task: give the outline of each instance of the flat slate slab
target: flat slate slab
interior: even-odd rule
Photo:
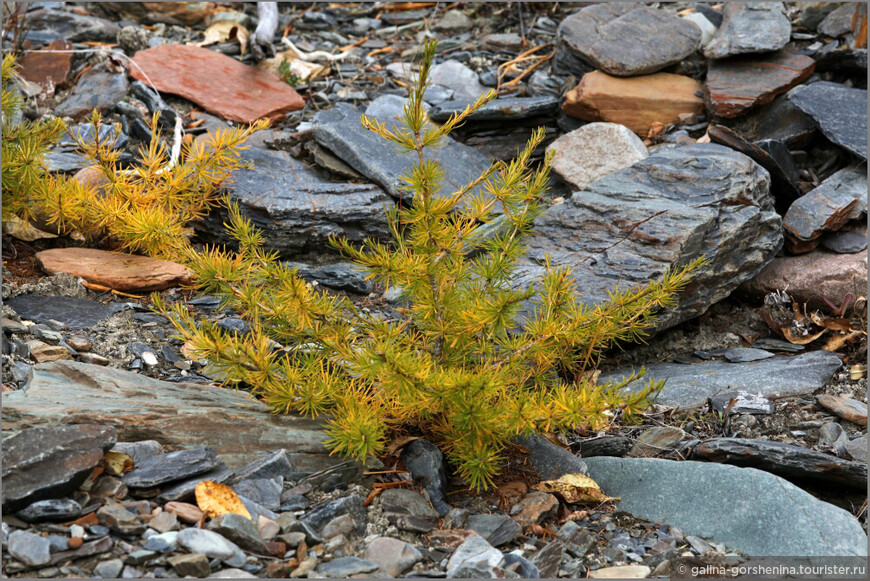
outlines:
[[[639,3],[615,2],[585,7],[564,19],[557,30],[559,41],[574,55],[594,67],[614,76],[635,76],[653,73],[678,62],[695,52],[701,39],[701,31],[696,25],[675,15],[648,7]]]
[[[492,101],[483,106],[466,118],[467,122],[478,121],[521,119],[549,115],[554,115],[558,112],[560,99],[553,96],[536,96],[524,98],[500,98]],[[433,121],[440,122],[446,121],[453,115],[463,112],[473,101],[463,100],[454,100],[438,104],[429,110],[429,116]]]
[[[83,278],[90,282],[106,286],[116,290],[130,292],[144,292],[157,291],[192,282],[193,277],[186,267],[177,263],[148,257],[88,248],[58,248],[37,252],[36,258],[42,268],[49,274],[64,273]]]
[[[317,421],[291,415],[277,415],[243,391],[198,384],[171,383],[112,368],[67,361],[60,361],[33,366],[33,378],[24,389],[2,394],[2,414],[4,431],[51,424],[97,423],[116,428],[120,441],[156,440],[167,446],[185,449],[209,446],[232,468],[244,467],[256,454],[284,448],[289,451],[298,471],[315,471],[340,462],[338,457],[329,457],[324,442],[327,436]]]
[[[338,106],[318,113],[313,123],[313,134],[318,143],[331,151],[358,172],[382,186],[392,197],[405,203],[412,203],[413,194],[407,190],[401,176],[408,173],[415,164],[416,156],[398,153],[393,144],[362,127],[360,120],[362,110],[347,106]],[[426,150],[423,157],[441,162],[445,177],[439,195],[449,195],[479,177],[489,168],[490,162],[473,148],[457,142],[447,137],[440,148]],[[481,190],[479,185],[473,192]]]
[[[867,116],[868,98],[866,90],[847,87],[839,84],[825,81],[821,81],[797,88],[788,95],[795,106],[814,120],[824,135],[831,141],[863,159],[867,160]]]
[[[812,73],[815,67],[815,61],[807,56],[781,51],[771,55],[744,57],[738,57],[726,60],[711,60],[708,64],[704,95],[708,110],[720,117],[733,118],[754,107],[770,103],[775,97],[802,82]]]
[[[781,49],[789,42],[791,34],[791,24],[785,12],[785,7],[782,2],[740,2],[728,4],[725,8],[724,21],[711,41],[702,51],[708,59],[719,59],[736,55],[772,52]]]
[[[75,118],[82,118],[90,115],[94,109],[104,114],[108,112],[121,100],[127,95],[128,85],[127,77],[124,73],[110,70],[107,64],[89,70],[83,74],[71,92],[55,109],[53,113],[58,117],[67,116]]]
[[[136,80],[152,83],[157,90],[181,96],[226,119],[243,123],[252,123],[260,118],[277,119],[284,114],[304,107],[304,102],[295,90],[272,73],[252,66],[246,65],[231,57],[200,47],[167,43],[135,53],[130,68],[130,75]]]
[[[813,351],[795,356],[780,355],[762,360],[739,363],[732,363],[726,360],[707,361],[694,364],[660,363],[645,366],[646,378],[628,385],[628,389],[639,389],[649,379],[668,380],[656,400],[657,404],[687,408],[702,407],[710,397],[729,391],[740,390],[771,397],[810,393],[824,385],[843,364],[836,354],[825,351]],[[632,373],[631,369],[622,368],[602,373],[598,383],[618,381]]]
[[[113,312],[110,308],[91,300],[60,296],[48,296],[37,294],[25,294],[6,300],[5,304],[12,308],[21,318],[39,323],[47,323],[53,319],[64,323],[68,329],[84,329],[94,326],[103,320],[111,316]]]
[[[867,209],[867,191],[866,166],[862,164],[843,169],[830,176],[817,187],[795,201],[783,218],[783,225],[789,237],[801,241],[814,241],[825,232],[837,231],[849,220],[857,218]]]
[[[606,494],[622,498],[616,503],[619,509],[655,522],[665,522],[684,531],[739,550],[748,556],[867,556],[867,537],[859,521],[845,510],[817,499],[784,479],[760,470],[711,463],[642,458],[595,457],[586,459],[591,476]]]

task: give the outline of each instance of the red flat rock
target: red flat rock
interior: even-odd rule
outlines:
[[[72,53],[62,53],[43,51],[35,51],[26,54],[19,59],[20,71],[21,76],[28,81],[38,84],[49,93],[53,94],[55,89],[64,87],[67,83],[67,78],[71,68]],[[65,50],[70,51],[73,47],[72,43],[62,39],[58,39],[49,44],[48,49],[52,51]]]
[[[129,68],[132,77],[146,83],[150,81],[158,91],[179,95],[226,119],[243,123],[252,123],[263,117],[274,120],[286,113],[303,108],[304,102],[297,92],[271,72],[246,65],[228,56],[201,47],[172,44],[163,44],[136,53]]]
[[[727,118],[733,118],[754,107],[769,103],[778,95],[785,92],[805,80],[814,71],[815,61],[808,56],[793,54],[786,51],[782,51],[769,55],[755,55],[724,60],[709,60],[705,87],[704,98],[707,109],[716,116]]]
[[[80,277],[90,282],[127,292],[145,292],[156,291],[191,282],[192,274],[181,264],[142,256],[84,248],[57,248],[36,253],[36,257],[43,269],[50,274],[65,273]]]

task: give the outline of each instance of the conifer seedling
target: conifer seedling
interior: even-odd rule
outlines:
[[[546,264],[546,274],[531,288],[518,288],[514,274],[525,236],[545,207],[540,199],[547,185],[549,159],[535,168],[530,157],[545,135],[537,130],[514,162],[498,163],[470,184],[448,195],[438,195],[446,168],[424,153],[439,144],[473,112],[496,97],[492,91],[440,126],[430,123],[423,102],[436,45],[429,41],[399,126],[393,128],[363,115],[361,123],[417,162],[404,179],[414,203],[388,212],[393,239],[390,245],[370,239],[359,247],[340,237],[333,246],[386,287],[398,287],[408,307],[394,320],[358,308],[348,298],[318,291],[263,248],[263,238],[231,202],[228,229],[238,243],[238,252],[212,247],[200,252],[188,251],[187,260],[203,291],[214,294],[251,324],[248,334],[227,333],[208,321],[199,321],[180,303],[170,308],[157,301],[191,347],[231,384],[250,386],[277,413],[295,412],[311,416],[324,414],[332,452],[358,459],[382,453],[392,437],[414,433],[431,439],[443,450],[455,471],[474,489],[490,488],[505,459],[507,443],[515,436],[580,428],[605,429],[618,421],[635,422],[663,384],[651,381],[638,392],[624,389],[635,376],[619,384],[596,385],[591,372],[603,350],[617,342],[641,339],[658,311],[671,305],[700,260],[639,288],[613,290],[607,303],[589,307],[580,302],[568,267]]]

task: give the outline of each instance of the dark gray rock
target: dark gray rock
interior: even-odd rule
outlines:
[[[313,266],[298,262],[287,262],[287,266],[296,268],[299,276],[309,282],[314,282],[332,289],[364,295],[371,293],[374,289],[373,281],[366,278],[367,274],[366,270],[362,267],[352,263],[344,262],[319,266]]]
[[[817,28],[817,32],[823,35],[835,38],[844,36],[852,31],[853,20],[859,5],[851,3],[844,3],[827,15]]]
[[[772,103],[762,106],[735,120],[729,127],[748,141],[753,142],[769,139],[781,141],[790,147],[797,148],[804,146],[816,132],[817,128],[813,120],[798,109],[786,94],[777,97]]]
[[[817,26],[832,12],[838,7],[837,3],[831,2],[809,2],[801,9],[800,18],[800,22],[803,27],[809,30],[816,30]]]
[[[690,365],[671,363],[653,364],[646,366],[646,378],[628,385],[628,389],[639,389],[649,379],[668,380],[656,399],[656,404],[686,408],[702,407],[708,398],[737,389],[770,397],[810,393],[822,387],[843,364],[836,354],[825,351],[814,351],[796,356],[780,355],[767,359],[745,363],[733,363],[723,360],[707,361]],[[600,374],[599,382],[603,383],[620,380],[629,375],[628,369],[618,369]]]
[[[638,3],[619,2],[595,5],[584,8],[564,19],[558,29],[558,39],[573,55],[606,73],[617,76],[633,76],[653,73],[678,62],[695,52],[701,38],[701,31],[696,25],[667,12],[644,6]]]
[[[352,556],[342,557],[321,564],[316,567],[315,572],[319,577],[332,578],[339,578],[368,573],[375,571],[379,568],[379,564],[373,561],[367,560]]]
[[[580,456],[584,458],[595,456],[622,456],[626,454],[631,447],[631,442],[627,437],[616,435],[606,435],[585,440],[580,443]]]
[[[329,490],[343,484],[357,481],[362,476],[363,470],[363,464],[355,460],[348,460],[336,463],[299,478],[298,486],[306,486],[317,487],[323,490]]]
[[[64,323],[68,329],[83,329],[92,327],[112,315],[112,310],[94,301],[70,297],[58,296],[46,296],[38,294],[23,294],[5,301],[21,318],[33,321],[37,323],[47,323],[51,320],[56,320]]]
[[[3,439],[2,485],[2,507],[4,511],[15,511],[35,501],[60,497],[73,492],[87,478],[116,440],[117,432],[111,426],[84,424],[56,427],[40,427],[23,429]],[[4,398],[3,405],[4,427],[7,431],[17,429],[10,425],[8,409]]]
[[[403,530],[422,533],[428,533],[437,525],[438,513],[424,500],[422,496],[414,491],[405,489],[386,489],[379,496],[384,516],[391,523]]]
[[[702,442],[694,448],[692,457],[722,463],[755,468],[787,478],[807,478],[863,489],[867,488],[867,467],[865,463],[845,460],[826,454],[795,445],[772,441],[755,440],[740,438],[716,438]]]
[[[785,13],[785,6],[780,2],[743,2],[726,5],[723,22],[711,41],[703,50],[705,56],[714,60],[742,54],[774,52],[782,48],[789,42],[791,34],[791,24]]]
[[[349,514],[353,517],[356,524],[357,533],[364,532],[367,519],[367,515],[366,510],[363,504],[363,499],[358,495],[352,494],[317,506],[308,511],[306,514],[299,518],[299,521],[309,525],[315,532],[320,533],[325,525],[338,516]]]
[[[81,513],[82,509],[81,505],[73,499],[50,499],[35,502],[18,512],[16,516],[27,522],[64,521],[70,521],[79,517]]]
[[[404,116],[404,107],[410,102],[408,98],[397,95],[386,94],[378,96],[368,105],[365,111],[365,115],[370,118],[374,118],[387,125],[388,128],[393,128],[401,125],[400,119]],[[430,110],[431,106],[424,102],[424,109]]]
[[[232,485],[233,490],[238,494],[248,498],[260,505],[270,510],[279,510],[281,503],[280,497],[283,485],[283,477],[270,478],[247,478]]]
[[[48,564],[51,559],[50,546],[50,541],[46,538],[28,531],[16,530],[9,534],[7,541],[7,549],[10,556],[30,567],[36,567]]]
[[[55,108],[54,113],[58,117],[65,116],[79,118],[90,114],[94,109],[104,114],[112,110],[117,102],[127,96],[128,84],[126,74],[119,72],[111,72],[103,66],[97,66],[84,74],[70,93],[62,103]]]
[[[88,15],[78,14],[64,10],[60,10],[48,7],[28,12],[26,16],[27,27],[23,30],[25,39],[38,44],[48,44],[54,40],[63,39],[72,42],[94,41],[114,43],[120,27],[111,21]]]
[[[867,237],[866,232],[846,231],[830,233],[823,235],[820,241],[820,245],[825,248],[834,252],[842,254],[852,254],[860,252],[867,248]]]
[[[797,88],[788,95],[790,99],[798,109],[813,118],[821,131],[831,141],[863,159],[867,160],[867,113],[868,99],[866,90],[847,87],[836,83],[821,81]]]
[[[242,549],[261,554],[268,554],[268,551],[258,531],[257,526],[254,521],[244,516],[237,514],[230,513],[218,516],[211,520],[207,526],[208,530],[215,532],[238,545]]]
[[[200,482],[206,480],[221,483],[225,483],[234,475],[234,471],[230,468],[222,461],[218,461],[214,469],[188,479],[169,485],[165,485],[161,487],[161,491],[157,498],[158,502],[183,501],[189,501],[194,498],[196,485]]]
[[[324,252],[331,236],[344,236],[353,242],[362,242],[365,238],[390,239],[385,211],[394,203],[379,187],[369,184],[335,183],[324,180],[314,171],[285,152],[252,147],[242,151],[242,159],[253,164],[253,168],[237,170],[233,175],[233,182],[229,187],[231,198],[238,203],[242,212],[263,234],[266,247],[288,257],[305,252]],[[203,239],[224,244],[235,244],[222,227],[229,217],[225,209],[217,209],[196,226]],[[349,134],[356,130],[344,125],[334,128],[340,133]],[[377,153],[377,158],[384,157],[385,149],[382,145]]]
[[[97,510],[96,515],[101,525],[121,535],[139,535],[145,532],[147,527],[137,514],[127,509],[124,505],[112,502],[103,506]]]
[[[179,532],[177,539],[179,545],[192,553],[201,553],[210,558],[218,559],[233,567],[240,567],[245,564],[245,555],[239,547],[218,533],[204,529],[186,528]]]
[[[34,366],[34,379],[22,390],[4,393],[2,397],[4,429],[12,430],[53,423],[83,423],[102,422],[116,427],[122,438],[134,440],[149,438],[177,448],[190,448],[208,445],[214,448],[232,469],[247,465],[255,455],[277,449],[289,449],[298,470],[314,471],[337,464],[338,460],[330,455],[323,442],[328,438],[320,422],[292,415],[270,414],[266,406],[251,399],[245,392],[192,383],[171,383],[116,369],[67,361],[60,361]]]
[[[840,170],[826,179],[818,186],[794,202],[783,218],[783,226],[788,236],[799,241],[812,241],[822,236],[824,232],[838,231],[847,221],[857,218],[867,209],[867,191],[866,164],[861,164]]]
[[[558,111],[560,99],[553,96],[539,96],[526,98],[500,98],[492,101],[483,106],[466,118],[467,122],[484,121],[502,121],[542,116],[555,115]],[[430,119],[437,122],[444,122],[454,115],[463,112],[473,101],[448,101],[433,107],[429,112]]]
[[[452,91],[454,99],[474,101],[482,94],[489,90],[481,84],[477,73],[465,65],[455,60],[447,60],[433,66],[430,71],[429,78],[430,84],[444,87]]]
[[[752,278],[776,255],[782,244],[781,218],[774,211],[767,172],[747,157],[715,144],[700,144],[657,152],[631,166],[594,182],[562,204],[552,206],[535,221],[533,233],[527,241],[528,255],[518,261],[517,286],[524,287],[535,283],[544,274],[543,260],[548,253],[554,265],[570,266],[582,302],[592,305],[607,302],[608,294],[618,282],[621,288],[644,284],[661,276],[669,268],[705,255],[709,263],[696,271],[675,308],[659,314],[654,330],[662,330],[705,312],[711,305],[729,295],[741,283]]]
[[[536,434],[528,436],[519,436],[514,438],[513,442],[529,450],[529,457],[533,467],[538,473],[542,480],[548,480],[557,479],[565,474],[579,473],[588,474],[584,461],[580,457]]]
[[[493,546],[497,547],[513,540],[521,531],[522,527],[508,515],[502,514],[473,514],[468,517],[465,527],[468,530],[472,530],[487,540],[487,542]]]
[[[176,120],[177,114],[173,108],[166,104],[159,94],[140,81],[134,81],[131,85],[132,94],[145,104],[150,114],[159,113],[159,118],[158,123],[162,126],[170,130],[174,128]]]
[[[46,154],[44,158],[46,170],[52,174],[72,174],[90,165],[90,162],[87,157],[76,153],[57,149],[53,149]]]
[[[123,482],[131,488],[147,488],[184,479],[207,472],[215,467],[218,463],[217,452],[210,448],[196,448],[158,455],[142,462],[132,471],[124,475]]]
[[[273,451],[260,457],[237,471],[231,483],[235,483],[246,479],[265,478],[269,479],[279,477],[286,479],[294,472],[294,464],[289,451],[282,448]]]
[[[56,145],[61,148],[73,148],[77,147],[76,142],[72,136],[74,135],[86,143],[91,144],[96,140],[92,123],[86,122],[67,128],[67,133],[63,135]],[[99,134],[99,142],[103,145],[112,145],[112,149],[121,149],[128,143],[128,136],[122,132],[118,133],[115,126],[110,124],[100,125]]]
[[[360,110],[344,106],[337,106],[331,109],[318,113],[314,121],[313,134],[318,143],[330,150],[354,169],[382,186],[394,198],[410,203],[414,197],[405,188],[401,176],[410,171],[416,162],[415,156],[399,154],[393,145],[360,125]],[[447,195],[479,177],[491,164],[474,149],[446,138],[443,146],[425,153],[424,158],[438,160],[445,170],[445,179],[439,195]],[[386,224],[385,218],[381,217],[380,224]]]
[[[402,462],[410,472],[415,481],[421,482],[425,487],[433,506],[440,516],[444,516],[451,508],[445,501],[445,492],[446,478],[443,455],[437,447],[427,440],[423,439],[414,440],[403,447],[400,457]]]
[[[128,454],[133,460],[136,466],[147,459],[155,457],[163,452],[162,445],[155,440],[144,440],[135,442],[117,442],[111,451]]]
[[[540,578],[556,578],[559,570],[565,546],[562,542],[557,540],[549,542],[541,549],[534,554],[530,562],[538,569]]]
[[[765,350],[754,348],[733,348],[731,349],[727,349],[723,354],[726,360],[732,363],[742,363],[767,359],[775,356],[775,354]]]
[[[637,516],[678,527],[684,531],[742,551],[746,556],[830,556],[867,556],[867,537],[857,519],[847,511],[818,500],[790,483],[774,475],[754,469],[710,463],[653,459],[599,457],[587,459],[591,476],[606,494],[621,497],[617,504],[618,508]]]
[[[480,566],[483,572],[502,565],[505,559],[500,551],[493,547],[484,539],[477,535],[471,535],[454,551],[447,564],[447,578],[470,578],[459,573],[461,567]],[[494,577],[494,575],[484,575],[488,577]]]

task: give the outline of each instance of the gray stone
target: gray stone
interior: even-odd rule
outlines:
[[[179,545],[192,553],[201,553],[210,558],[216,558],[233,567],[240,567],[245,564],[245,555],[239,547],[219,534],[205,529],[188,528],[180,531],[177,538]]]
[[[119,577],[124,565],[123,561],[116,558],[98,562],[95,566],[93,571],[94,575],[107,579]]]
[[[505,121],[555,115],[558,111],[560,100],[552,96],[538,96],[525,98],[498,98],[482,106],[466,118],[466,122],[489,121]],[[467,106],[473,102],[456,100],[442,103],[432,108],[429,112],[430,119],[437,122],[447,121],[451,116],[463,112]]]
[[[249,512],[253,521],[259,522],[259,517],[262,516],[270,520],[274,520],[278,518],[278,514],[264,506],[240,494],[239,493],[238,498]]]
[[[863,435],[846,443],[845,448],[849,455],[857,461],[866,463],[868,454],[867,455],[868,445],[867,434],[863,434]]]
[[[767,359],[775,356],[775,354],[769,351],[755,348],[732,348],[725,351],[723,355],[725,359],[732,363],[742,363]]]
[[[456,549],[448,561],[447,566],[447,578],[458,577],[458,573],[461,567],[468,566],[481,565],[486,568],[499,567],[504,561],[501,551],[493,547],[484,539],[477,535],[471,535]]]
[[[560,177],[577,190],[583,190],[591,183],[610,174],[628,167],[649,156],[647,148],[637,135],[625,126],[613,123],[596,122],[588,124],[558,138],[547,147],[547,152],[555,151],[551,167]]]
[[[19,561],[31,567],[37,567],[43,565],[48,564],[51,559],[50,546],[50,541],[46,538],[28,531],[16,530],[8,534],[7,543],[8,554]]]
[[[28,522],[61,521],[67,521],[74,520],[80,516],[82,508],[80,504],[74,500],[70,499],[51,499],[34,502],[16,514],[20,518]]]
[[[97,510],[96,515],[101,525],[107,527],[111,530],[123,535],[139,535],[145,532],[146,526],[137,514],[133,513],[122,505],[114,502],[111,502]]]
[[[388,128],[393,128],[402,125],[400,120],[403,116],[405,107],[409,102],[408,98],[397,95],[392,95],[388,94],[378,96],[368,105],[365,111],[365,115],[370,118],[373,118],[387,125]],[[428,110],[432,107],[424,102],[424,109]]]
[[[190,553],[192,554],[177,555],[170,557],[167,561],[173,568],[179,577],[183,577],[190,576],[198,578],[203,578],[211,576],[211,569],[206,555],[198,553]]]
[[[558,29],[558,41],[578,58],[606,73],[617,76],[635,76],[653,73],[678,62],[695,52],[701,39],[701,31],[697,26],[670,13],[644,6],[639,3],[620,2],[595,5],[584,8],[564,19]]]
[[[729,415],[749,414],[772,414],[775,410],[774,403],[760,394],[743,391],[732,391],[719,394],[711,398],[712,410],[724,415],[726,409],[729,409]],[[733,406],[730,402],[734,400]]]
[[[219,460],[214,469],[188,479],[174,483],[168,486],[161,487],[161,491],[157,498],[158,502],[181,501],[189,500],[194,497],[197,484],[202,481],[206,480],[221,483],[226,483],[234,475],[234,471],[226,465],[223,461]]]
[[[129,553],[125,559],[125,563],[129,565],[142,565],[154,558],[157,554],[156,552],[148,550],[141,549]]]
[[[366,509],[363,504],[363,500],[358,494],[352,494],[317,506],[309,511],[298,520],[308,525],[314,530],[320,533],[327,524],[336,517],[345,514],[350,514],[354,519],[358,533],[363,533],[367,519]]]
[[[367,295],[375,290],[372,280],[366,278],[367,274],[365,268],[353,263],[343,262],[319,266],[313,266],[297,262],[288,262],[287,265],[297,269],[297,274],[306,281],[311,282],[337,290],[363,295]]]
[[[564,544],[557,540],[548,543],[533,555],[531,562],[539,571],[540,578],[555,578],[558,573],[564,550]]]
[[[606,494],[621,497],[617,504],[619,509],[644,518],[678,527],[688,534],[693,534],[739,550],[748,556],[867,556],[867,537],[856,518],[846,511],[819,500],[779,477],[758,470],[718,464],[684,461],[599,457],[587,459],[591,476]]]
[[[238,203],[241,212],[262,232],[267,249],[278,251],[282,257],[290,257],[305,252],[324,252],[331,236],[340,235],[358,243],[367,238],[388,239],[390,235],[385,212],[393,203],[383,190],[375,185],[351,183],[333,183],[322,178],[313,170],[285,152],[252,147],[242,151],[241,159],[252,163],[252,168],[234,171],[232,184],[228,186],[231,198]],[[225,208],[214,209],[202,222],[197,223],[197,230],[206,240],[226,244],[234,244],[222,224],[230,219]],[[339,140],[352,139],[356,131],[369,133],[360,127],[351,129],[347,124],[358,123],[358,119],[342,122],[334,128]],[[367,175],[342,155],[341,149],[330,148],[357,170]],[[380,142],[375,160],[385,154],[384,142]]]
[[[254,521],[244,516],[232,513],[216,516],[209,522],[207,529],[216,533],[233,542],[243,549],[257,553],[264,554],[268,554],[268,551]]]
[[[237,579],[250,578],[254,579],[258,577],[244,570],[236,568],[228,568],[215,572],[210,575],[211,578],[216,578]]]
[[[4,429],[12,430],[51,423],[100,422],[116,426],[123,439],[149,438],[178,448],[192,448],[207,445],[212,447],[229,466],[237,468],[248,464],[254,454],[288,448],[299,471],[315,471],[338,462],[324,445],[327,435],[321,428],[320,422],[296,416],[271,414],[266,406],[250,398],[245,392],[199,384],[171,383],[116,369],[66,361],[38,365],[34,367],[34,379],[22,390],[2,395]],[[4,477],[4,493],[8,485]]]
[[[238,494],[248,498],[260,505],[270,510],[278,510],[281,504],[280,496],[283,486],[283,478],[277,477],[273,479],[264,478],[246,479],[232,485],[233,490]]]
[[[541,279],[545,255],[550,254],[553,264],[570,266],[581,301],[589,305],[604,303],[617,282],[621,288],[644,284],[661,276],[669,268],[705,255],[709,263],[692,274],[691,291],[680,294],[676,307],[659,314],[654,329],[661,330],[704,313],[712,304],[728,296],[740,283],[755,276],[775,255],[782,245],[781,219],[774,211],[767,172],[747,157],[719,145],[701,144],[658,152],[628,168],[598,180],[562,204],[552,206],[537,220],[527,242],[528,254],[518,262],[516,285],[523,288]]]
[[[817,26],[817,32],[826,36],[836,38],[844,36],[852,31],[853,19],[858,8],[858,4],[848,3],[844,3],[825,17],[825,19]]]
[[[56,296],[47,296],[36,294],[23,294],[8,300],[4,303],[12,308],[21,318],[33,321],[37,323],[46,323],[50,320],[57,320],[64,323],[68,329],[83,329],[92,327],[112,315],[112,310],[94,301],[72,297]]]
[[[563,475],[576,473],[589,474],[584,462],[580,457],[536,434],[528,436],[519,436],[514,438],[513,442],[529,450],[529,457],[533,467],[543,481],[557,479]]]
[[[723,23],[711,41],[702,51],[707,58],[718,59],[741,54],[763,53],[776,51],[782,48],[789,42],[791,34],[791,24],[785,13],[785,6],[780,2],[743,2],[726,5]]]
[[[789,94],[790,99],[798,109],[813,118],[821,131],[829,140],[863,159],[867,160],[867,108],[868,102],[867,91],[825,81],[821,81],[799,87]]]
[[[2,485],[2,506],[4,511],[14,511],[38,500],[54,498],[73,492],[90,474],[110,448],[114,445],[117,435],[114,427],[89,424],[84,419],[82,424],[57,427],[43,427],[24,429],[21,425],[18,432],[3,439]],[[5,430],[14,430],[13,413],[4,396],[3,405],[3,422]],[[6,396],[25,392],[21,390],[14,392],[6,392]]]
[[[483,36],[481,43],[482,50],[513,52],[520,52],[524,45],[524,41],[523,37],[515,33],[493,33]]]
[[[444,13],[444,15],[434,24],[433,28],[437,31],[441,32],[454,33],[462,32],[470,29],[473,24],[472,20],[463,12],[457,9],[451,9]]]
[[[392,524],[403,530],[422,533],[428,533],[437,525],[438,513],[424,500],[422,496],[414,491],[405,489],[386,489],[379,496],[385,519]]]
[[[837,455],[843,457],[850,455],[846,446],[849,441],[848,435],[839,423],[832,421],[828,421],[819,428],[819,443],[829,445]]]
[[[514,571],[519,574],[522,578],[541,578],[540,572],[535,564],[517,553],[512,552],[504,554],[504,569],[510,571]]]
[[[750,142],[768,139],[781,141],[790,147],[797,148],[804,146],[818,129],[812,119],[799,110],[789,98],[787,94],[779,96],[771,103],[752,110],[747,114],[735,120],[730,126],[744,138]],[[801,87],[796,87],[793,91]]]
[[[343,538],[351,534],[355,528],[354,518],[349,514],[341,514],[330,521],[322,528],[321,536],[325,539],[333,539],[340,536]]]
[[[157,440],[144,440],[135,442],[117,442],[111,450],[129,455],[133,460],[135,467],[143,462],[160,454],[163,452],[163,447]]]
[[[686,436],[685,432],[680,428],[673,426],[654,426],[644,431],[637,439],[633,447],[629,452],[627,456],[640,457],[654,456],[670,450]]]
[[[800,22],[803,27],[809,30],[816,30],[819,24],[832,12],[841,4],[832,2],[807,2],[801,10],[800,17]]]
[[[831,233],[827,233],[822,236],[819,243],[822,247],[839,254],[853,254],[861,252],[867,248],[867,236],[865,232],[845,231]]]
[[[433,506],[440,516],[444,516],[451,508],[445,501],[445,493],[446,477],[442,452],[428,440],[418,439],[410,442],[402,448],[400,458],[413,477],[415,481],[422,482],[428,494]]]
[[[812,241],[822,236],[824,232],[837,231],[848,221],[859,217],[867,209],[867,192],[866,163],[842,169],[826,179],[818,186],[794,202],[789,208],[783,219],[783,226],[788,236],[799,241]]]
[[[415,156],[398,153],[390,143],[360,125],[360,110],[345,106],[338,106],[318,113],[314,121],[313,134],[318,143],[327,148],[360,173],[379,184],[393,197],[409,204],[413,199],[412,194],[407,190],[401,176],[408,173],[416,163]],[[487,159],[470,147],[445,138],[442,147],[424,152],[424,158],[439,161],[445,170],[445,180],[437,195],[448,195],[479,177],[490,165]],[[382,208],[378,224],[386,225]]]
[[[378,537],[367,546],[364,555],[365,559],[377,563],[381,572],[396,578],[409,569],[415,564],[423,559],[421,552],[409,544],[401,540],[387,537]]]
[[[178,531],[170,531],[151,536],[145,542],[142,548],[152,551],[162,553],[167,553],[175,551],[178,545]],[[149,521],[149,526],[153,526],[154,517],[150,523]],[[164,512],[159,514],[171,514],[175,517],[174,513],[168,513]]]
[[[779,397],[810,393],[822,387],[843,364],[836,354],[825,351],[814,351],[796,356],[779,355],[768,359],[737,364],[722,360],[708,361],[687,365],[672,363],[653,364],[646,366],[646,377],[628,385],[628,389],[637,390],[649,380],[668,380],[656,399],[656,404],[692,408],[703,406],[708,398],[737,389],[769,397]],[[629,369],[618,369],[600,374],[599,382],[604,383],[621,380],[630,375]]]
[[[128,81],[125,73],[108,71],[105,66],[97,66],[83,74],[77,84],[63,102],[55,108],[54,114],[59,117],[69,116],[75,118],[79,118],[90,114],[94,109],[104,114],[112,110],[117,102],[126,96],[128,88]]]
[[[480,95],[490,90],[480,84],[478,74],[463,64],[454,60],[447,60],[432,67],[429,74],[429,81],[431,85],[440,85],[453,91],[453,99],[475,101]]]
[[[108,20],[88,15],[78,14],[69,11],[48,7],[26,12],[27,28],[23,30],[25,39],[38,44],[48,44],[55,40],[64,39],[70,42],[95,41],[113,43],[120,29],[118,25]]]
[[[475,532],[485,539],[491,545],[497,547],[511,541],[521,532],[522,528],[518,523],[505,514],[473,514],[468,517],[465,528]]]
[[[147,488],[184,479],[207,472],[216,466],[218,461],[216,451],[210,448],[195,448],[158,455],[142,462],[132,471],[124,475],[123,482],[131,488]]]
[[[379,568],[379,564],[375,562],[352,556],[342,557],[321,564],[316,567],[315,572],[319,577],[334,578],[349,577],[349,576],[373,572]]]

